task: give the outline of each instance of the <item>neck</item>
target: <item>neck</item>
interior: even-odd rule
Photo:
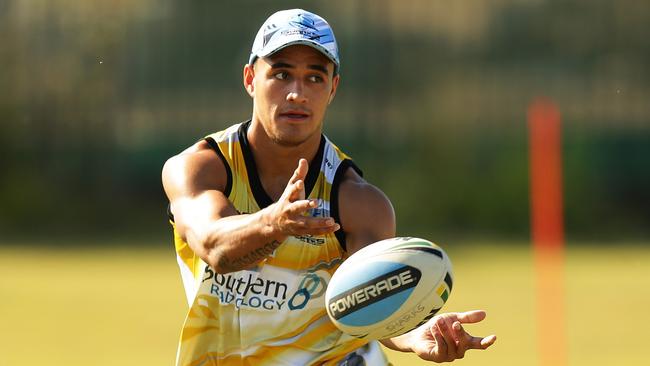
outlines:
[[[320,145],[321,133],[315,134],[302,143],[291,146],[286,146],[273,141],[266,133],[262,125],[253,121],[250,126],[247,132],[247,136],[251,150],[256,166],[258,175],[263,186],[268,195],[275,201],[280,197],[285,188],[287,183],[297,167],[299,159],[305,158],[311,165],[318,151]]]

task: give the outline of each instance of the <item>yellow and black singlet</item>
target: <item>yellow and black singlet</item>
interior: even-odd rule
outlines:
[[[176,232],[174,227],[175,248],[189,307],[180,338],[176,362],[178,366],[221,365],[275,365],[387,365],[386,360],[377,342],[367,342],[342,333],[330,321],[326,313],[324,297],[326,287],[333,273],[346,257],[343,230],[323,236],[288,237],[268,258],[251,269],[225,274],[217,274],[198,257]],[[253,213],[273,203],[262,187],[246,137],[249,120],[204,138],[223,162],[227,171],[227,186],[224,193],[240,213]],[[332,216],[338,223],[338,186],[346,170],[352,168],[361,173],[351,160],[323,135],[318,152],[310,166],[305,182],[306,198],[318,199],[318,207],[310,211],[311,216]]]

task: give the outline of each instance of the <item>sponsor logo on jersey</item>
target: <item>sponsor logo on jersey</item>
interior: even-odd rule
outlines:
[[[299,283],[294,282],[290,284],[278,278],[273,279],[262,277],[259,272],[247,270],[225,274],[216,273],[207,265],[201,282],[208,281],[206,291],[212,296],[216,297],[224,305],[232,304],[237,308],[252,308],[271,311],[284,309],[295,310],[304,308],[311,300],[322,296],[327,286],[327,281],[316,273],[308,273],[304,275]]]
[[[295,236],[295,238],[299,240],[308,244],[319,246],[324,244],[325,243],[325,239],[321,237],[317,237],[309,235],[306,235],[302,236]]]

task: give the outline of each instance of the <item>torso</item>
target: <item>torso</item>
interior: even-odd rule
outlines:
[[[217,274],[198,257],[175,231],[175,242],[178,260],[190,309],[184,325],[178,352],[178,365],[220,365],[335,364],[349,353],[367,343],[341,333],[328,319],[324,306],[324,292],[331,276],[345,258],[344,239],[341,229],[338,233],[319,236],[289,237],[265,260],[253,268],[223,275]],[[247,124],[239,124],[205,138],[222,161],[228,173],[224,193],[239,213],[253,213],[274,202],[262,187],[246,137]],[[347,169],[354,166],[349,158],[323,136],[318,152],[311,165],[304,184],[307,198],[317,199],[320,205],[309,213],[314,216],[331,216],[338,220],[338,187]]]

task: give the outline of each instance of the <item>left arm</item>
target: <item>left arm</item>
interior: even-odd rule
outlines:
[[[360,249],[372,243],[395,236],[396,227],[394,210],[391,203],[382,191],[368,183],[353,170],[349,168],[339,188],[339,213],[341,224],[346,236],[346,249],[349,254],[353,254]]]
[[[346,250],[351,254],[372,243],[395,236],[396,228],[394,211],[389,199],[377,188],[368,183],[353,170],[349,168],[339,189],[339,210],[341,224],[346,236]],[[496,336],[492,335],[484,338],[471,336],[462,328],[462,323],[477,323],[485,318],[485,312],[480,310],[461,313],[447,313],[437,315],[423,325],[405,334],[388,339],[380,340],[385,346],[391,349],[404,352],[413,352],[423,359],[436,362],[447,362],[464,357],[465,352],[469,349],[485,349],[495,342]]]

